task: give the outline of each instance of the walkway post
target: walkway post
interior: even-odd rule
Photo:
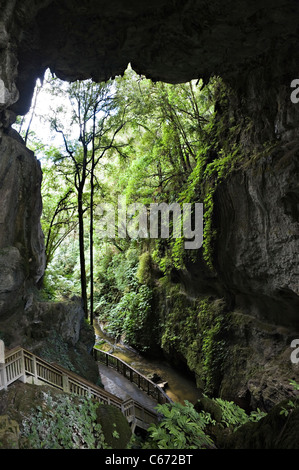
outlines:
[[[5,348],[4,341],[2,340],[0,340],[0,390],[3,389],[7,389],[7,378],[5,364]]]
[[[24,351],[22,348],[21,355],[21,365],[22,377],[21,375],[20,380],[24,383],[26,383],[26,377],[25,362]]]

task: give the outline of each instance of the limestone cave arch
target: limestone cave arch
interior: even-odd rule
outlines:
[[[218,246],[218,268],[216,285],[231,291],[236,305],[258,319],[274,322],[290,328],[298,328],[298,202],[298,140],[299,106],[290,99],[290,84],[298,75],[299,53],[297,45],[299,26],[299,3],[295,0],[252,0],[230,0],[223,2],[216,0],[109,0],[40,0],[2,0],[0,19],[0,204],[0,319],[3,324],[17,314],[23,316],[30,301],[31,288],[41,279],[44,267],[44,242],[40,226],[41,198],[40,194],[41,166],[11,126],[16,116],[25,114],[29,108],[36,79],[49,68],[60,78],[68,81],[90,78],[99,82],[122,73],[130,61],[135,71],[155,80],[177,83],[197,78],[207,81],[212,75],[219,75],[234,90],[225,113],[251,117],[255,125],[243,142],[249,148],[275,140],[278,144],[275,153],[268,154],[257,167],[235,177],[217,196],[220,207],[219,224],[223,227]],[[252,226],[258,226],[262,236],[259,241],[260,256],[256,259],[256,234]],[[192,287],[203,278],[197,272],[193,273]],[[239,246],[233,256],[228,246]],[[246,225],[244,213],[253,225]],[[226,269],[233,257],[232,269]],[[10,343],[15,344],[19,338],[13,338]],[[286,209],[287,200],[292,205]]]

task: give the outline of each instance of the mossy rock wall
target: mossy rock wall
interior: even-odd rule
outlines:
[[[299,449],[299,409],[297,408],[287,415],[281,412],[283,407],[288,405],[286,401],[274,407],[269,414],[256,423],[248,423],[242,426],[228,437],[221,439],[219,443],[223,449],[287,449]]]
[[[156,315],[159,315],[159,344],[163,354],[174,366],[190,373],[201,391],[208,395],[233,401],[248,411],[259,408],[267,412],[284,399],[292,396],[292,391],[289,384],[291,379],[299,381],[299,373],[297,365],[292,363],[290,358],[292,350],[290,346],[292,337],[297,337],[292,329],[260,320],[239,310],[230,310],[227,301],[214,295],[196,296],[188,294],[182,283],[165,282],[163,279],[155,290],[156,306]]]
[[[177,367],[190,373],[196,381],[198,387],[213,394],[219,389],[222,377],[221,372],[223,359],[225,355],[225,301],[209,297],[192,298],[187,296],[181,285],[169,283],[162,285],[157,290],[159,297],[157,304],[160,314],[160,346],[166,358]]]

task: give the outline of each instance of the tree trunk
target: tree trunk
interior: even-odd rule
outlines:
[[[90,324],[93,325],[93,319],[94,289],[93,285],[94,277],[94,271],[93,248],[93,210],[94,188],[94,158],[93,158],[91,174],[91,184],[90,207]]]
[[[83,199],[82,201],[83,193],[83,188],[78,189],[78,208],[79,230],[79,241],[80,261],[81,283],[81,295],[83,303],[83,306],[85,314],[85,318],[88,318],[87,289],[86,269],[85,258],[84,235],[84,227],[83,212],[84,214],[83,205]]]

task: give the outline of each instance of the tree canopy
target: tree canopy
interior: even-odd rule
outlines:
[[[119,223],[118,203],[120,197],[125,198],[127,204],[182,203],[202,202],[213,195],[203,189],[201,177],[213,160],[213,132],[215,93],[219,84],[216,79],[204,86],[200,80],[177,85],[157,83],[138,75],[129,66],[123,77],[97,84],[90,80],[66,84],[47,74],[43,87],[39,84],[28,124],[22,123],[24,137],[41,159],[43,171],[43,209],[42,224],[46,241],[47,268],[45,276],[45,288],[49,295],[57,298],[78,294],[82,296],[85,312],[91,319],[107,303],[118,311],[127,312],[121,328],[126,328],[130,338],[130,325],[141,323],[135,318],[129,321],[130,315],[137,316],[139,297],[144,322],[150,305],[150,284],[139,280],[145,278],[146,265],[144,253],[148,255],[147,261],[164,275],[174,269],[180,269],[188,257],[196,257],[198,249],[187,253],[183,246],[183,237],[174,237],[172,232],[167,239],[133,238],[115,231],[115,236],[103,237],[100,228],[103,218],[103,207],[108,204],[115,208],[115,226]],[[45,92],[50,98],[50,110],[42,116],[43,122],[47,122],[52,132],[52,141],[44,142],[37,141],[33,124],[38,116],[36,111],[38,100],[43,98]],[[125,280],[121,281],[121,270],[126,270]]]

